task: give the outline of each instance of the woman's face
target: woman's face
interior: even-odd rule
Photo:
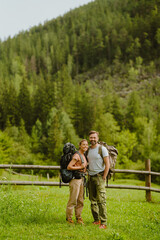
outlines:
[[[82,141],[79,147],[80,147],[80,148],[83,152],[87,151],[88,147],[88,142],[87,141],[83,141],[83,143]]]

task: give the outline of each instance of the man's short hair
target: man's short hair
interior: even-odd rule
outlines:
[[[97,136],[99,136],[99,132],[93,130],[89,132],[89,136],[92,134],[97,134]]]

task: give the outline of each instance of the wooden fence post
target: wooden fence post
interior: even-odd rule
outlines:
[[[47,173],[47,178],[49,181],[50,176],[49,178],[49,173]]]
[[[145,186],[147,187],[151,187],[151,175],[150,174],[146,174],[145,177]],[[145,170],[150,172],[151,170],[151,164],[150,159],[147,159],[145,163]],[[151,191],[150,190],[146,190],[146,199],[149,203],[151,200]]]

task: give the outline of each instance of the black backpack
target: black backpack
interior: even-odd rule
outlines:
[[[73,155],[76,153],[78,153],[81,159],[82,163],[84,163],[84,161],[81,155],[76,149],[76,148],[72,143],[68,142],[69,143],[64,144],[63,151],[63,155],[61,156],[60,165],[60,173],[62,182],[67,183],[68,183],[73,179],[80,179],[82,176],[82,174],[78,171],[67,170],[67,167],[69,163],[72,159]]]

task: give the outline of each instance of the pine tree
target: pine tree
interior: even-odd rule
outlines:
[[[136,92],[132,92],[129,97],[128,102],[126,115],[125,119],[126,125],[126,127],[128,127],[130,131],[134,131],[135,129],[135,118],[139,116],[140,112],[140,100],[138,94]]]
[[[99,115],[94,124],[93,128],[100,133],[100,140],[108,143],[108,145],[114,145],[116,142],[118,133],[120,129],[112,114],[108,113],[106,113],[102,115]]]
[[[24,79],[21,84],[20,87],[20,91],[18,97],[19,112],[20,118],[22,118],[24,120],[26,128],[29,133],[31,132],[32,124],[32,109],[31,105],[30,94],[29,92],[27,83],[25,79]]]
[[[31,138],[32,148],[31,146],[32,152],[36,153],[41,152],[42,152],[41,144],[42,134],[42,124],[39,120],[38,118],[35,124],[32,128]]]
[[[52,123],[48,131],[48,140],[47,138],[48,146],[48,155],[49,159],[50,159],[58,164],[60,159],[61,153],[62,155],[63,141],[63,135],[60,126],[58,115],[57,114],[53,117],[52,122]]]
[[[2,129],[4,129],[6,125],[8,119],[12,125],[17,125],[19,122],[19,117],[17,97],[17,93],[13,84],[7,84],[6,82],[6,87],[3,92],[1,100],[1,108],[2,110],[1,115],[2,113],[1,119],[1,123]]]

